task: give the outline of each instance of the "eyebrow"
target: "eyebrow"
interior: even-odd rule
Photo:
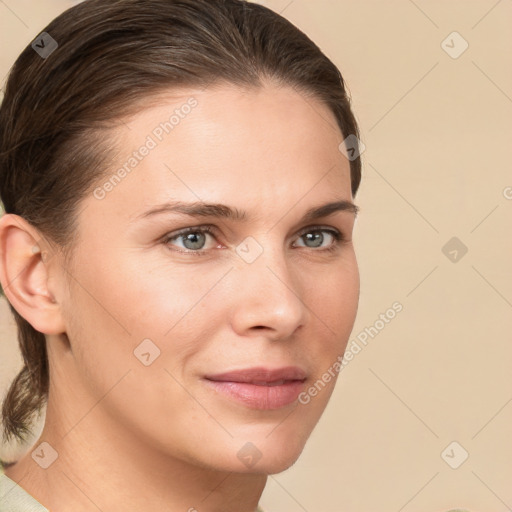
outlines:
[[[246,211],[240,210],[221,203],[207,203],[199,201],[187,203],[179,201],[175,201],[162,204],[148,210],[137,216],[134,220],[143,219],[165,213],[179,213],[197,217],[207,217],[222,218],[238,222],[247,222],[249,217]],[[359,211],[359,207],[350,201],[346,200],[340,200],[310,208],[303,216],[302,221],[310,221],[318,218],[325,217],[340,211],[345,211],[357,215]]]

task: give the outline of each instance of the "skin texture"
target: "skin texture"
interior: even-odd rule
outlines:
[[[78,237],[73,262],[66,267],[60,253],[52,249],[39,232],[17,215],[4,215],[0,221],[0,277],[8,300],[36,329],[46,334],[51,380],[45,427],[35,446],[47,441],[58,453],[58,459],[46,469],[39,468],[29,452],[5,473],[53,512],[90,511],[191,510],[202,512],[247,512],[255,510],[268,474],[279,473],[294,464],[329,401],[336,379],[332,379],[306,404],[295,403],[273,410],[254,410],[207,387],[203,375],[257,366],[273,368],[295,365],[307,372],[306,390],[344,353],[356,315],[359,295],[359,276],[352,235],[356,214],[347,210],[307,222],[300,221],[307,209],[342,199],[351,201],[349,162],[337,148],[344,138],[328,108],[289,87],[267,83],[262,89],[242,89],[227,84],[203,90],[171,91],[153,106],[126,120],[115,132],[118,166],[122,166],[161,122],[193,96],[198,103],[102,200],[89,195],[80,206]],[[248,222],[206,217],[196,218],[174,213],[134,221],[143,212],[169,200],[219,202],[247,212]],[[188,253],[182,237],[166,244],[162,238],[183,228],[212,225],[215,233],[204,235],[204,256]],[[147,367],[133,353],[144,339],[151,339],[161,354]],[[339,230],[347,240],[339,243],[327,232],[319,248],[301,235],[319,227]],[[245,262],[236,249],[249,236],[264,250],[252,263]],[[236,454],[250,441],[262,456],[249,468]]]

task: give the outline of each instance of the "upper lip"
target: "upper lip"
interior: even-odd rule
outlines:
[[[263,384],[281,381],[306,380],[307,375],[301,368],[294,366],[289,366],[273,369],[262,367],[254,367],[205,376],[207,380],[226,382],[234,382],[258,384]]]

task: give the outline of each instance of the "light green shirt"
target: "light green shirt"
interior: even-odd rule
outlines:
[[[51,512],[46,508],[45,508],[15,482],[4,474],[0,465],[0,512]],[[469,512],[461,509],[453,509],[448,512]],[[264,512],[259,506],[255,512]]]
[[[51,512],[43,506],[15,482],[5,475],[0,464],[0,512]],[[259,506],[255,512],[264,512]]]
[[[5,475],[0,468],[0,512],[49,512],[49,510],[44,507],[22,488],[15,482]]]

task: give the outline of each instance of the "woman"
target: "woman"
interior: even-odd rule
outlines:
[[[43,434],[24,457],[4,464],[3,489],[6,510],[114,510],[255,511],[269,474],[279,473],[294,464],[329,401],[356,314],[359,294],[359,273],[351,239],[357,208],[353,201],[361,179],[357,126],[340,72],[302,32],[268,8],[238,0],[87,0],[58,16],[21,54],[10,73],[0,113],[0,193],[6,212],[0,220],[0,281],[17,323],[24,367],[9,389],[2,408],[5,440],[25,440],[38,413],[45,407]]]

